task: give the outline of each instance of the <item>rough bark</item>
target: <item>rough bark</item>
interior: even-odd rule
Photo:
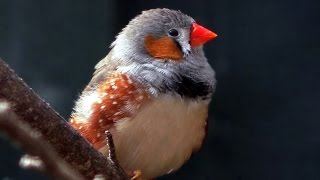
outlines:
[[[73,180],[75,179],[80,180],[85,180],[78,172],[72,170],[53,150],[52,146],[46,142],[42,139],[41,134],[33,130],[26,124],[21,122],[15,114],[11,111],[10,106],[8,102],[2,100],[0,103],[0,130],[2,131],[17,144],[24,149],[27,153],[32,155],[26,155],[21,158],[20,162],[20,166],[26,169],[33,169],[46,172],[56,179]]]
[[[75,170],[88,179],[92,179],[97,175],[101,175],[108,179],[127,179],[127,177],[123,170],[117,165],[97,151],[84,139],[56,112],[29,87],[25,84],[23,80],[16,75],[3,60],[0,59],[0,99],[4,99],[11,104],[11,109],[17,116],[20,120],[42,135],[46,142],[50,144],[58,155],[60,157],[65,160],[70,167]]]

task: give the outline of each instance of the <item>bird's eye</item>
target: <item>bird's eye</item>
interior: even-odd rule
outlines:
[[[175,37],[179,36],[179,34],[178,30],[174,29],[170,29],[168,32],[168,33],[171,37]]]

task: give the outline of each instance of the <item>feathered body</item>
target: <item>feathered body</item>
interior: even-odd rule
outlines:
[[[192,47],[190,43],[190,34],[194,20],[181,12],[167,9],[154,9],[145,12],[133,19],[123,30],[112,44],[110,53],[95,66],[96,70],[91,81],[82,93],[77,102],[70,120],[71,125],[77,129],[96,149],[107,155],[106,136],[104,131],[109,130],[113,136],[118,160],[123,169],[127,171],[141,170],[143,178],[153,178],[177,169],[190,157],[192,153],[200,148],[204,137],[209,103],[215,87],[214,71],[208,63],[201,46]],[[166,33],[173,28],[178,31],[179,36],[172,37]]]

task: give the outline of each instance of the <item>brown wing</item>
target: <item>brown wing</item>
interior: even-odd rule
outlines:
[[[94,87],[96,88],[89,93],[98,93],[95,96],[97,100],[91,105],[89,106],[91,109],[91,113],[88,119],[84,119],[79,116],[76,108],[75,110],[76,112],[71,116],[70,124],[97,149],[105,145],[106,141],[105,131],[111,128],[115,122],[124,118],[128,117],[132,117],[139,107],[145,101],[149,98],[147,93],[139,85],[132,82],[127,75],[116,73],[109,73],[110,75],[105,79],[99,79],[99,85]],[[87,95],[89,96],[90,94],[84,92],[83,96]],[[80,98],[83,102],[86,98]],[[94,79],[96,81],[98,80]]]

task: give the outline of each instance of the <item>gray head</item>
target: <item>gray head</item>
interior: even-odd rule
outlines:
[[[189,41],[190,39],[190,31],[192,24],[194,21],[192,18],[178,11],[166,9],[151,9],[153,10],[144,11],[138,16],[132,20],[128,24],[119,35],[117,39],[113,44],[115,46],[121,41],[127,41],[136,49],[129,48],[135,52],[139,52],[150,55],[146,50],[145,45],[145,37],[151,36],[155,38],[168,37],[172,38],[177,45],[182,49],[184,54],[187,55],[191,49]]]
[[[150,92],[156,96],[160,94],[169,92],[176,93],[189,98],[210,98],[214,88],[215,83],[214,72],[208,63],[203,51],[202,44],[216,36],[215,34],[199,25],[195,23],[194,19],[186,15],[179,11],[167,9],[151,9],[153,10],[144,11],[132,20],[129,23],[117,37],[111,46],[112,49],[108,56],[95,67],[99,70],[102,66],[108,67],[127,74],[135,80],[147,86]]]

